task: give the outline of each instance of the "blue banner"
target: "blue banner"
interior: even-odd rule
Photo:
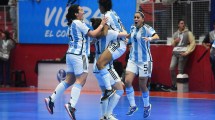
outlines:
[[[36,0],[23,0],[18,2],[19,14],[19,43],[32,44],[66,44],[68,43],[67,32],[67,21],[65,17],[67,13],[67,9],[66,4],[67,4],[67,0],[42,0],[39,2],[34,1]],[[133,21],[133,17],[136,7],[136,0],[112,0],[113,4],[113,9],[117,12],[121,19],[127,31],[129,31],[131,25],[132,25]],[[89,19],[93,17],[100,17],[101,15],[98,6],[97,0],[77,0],[76,3],[80,5],[84,9],[85,13],[85,20],[84,20],[89,26],[90,24]]]

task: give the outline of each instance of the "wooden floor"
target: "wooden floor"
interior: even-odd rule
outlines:
[[[39,90],[35,88],[0,88],[0,120],[68,120],[70,119],[65,109],[64,108],[64,104],[68,102],[70,95],[70,91],[66,91],[64,95],[55,102],[54,114],[50,115],[46,109],[44,102],[44,98],[50,95],[53,92],[50,90]],[[150,100],[152,105],[152,109],[151,116],[146,120],[215,120],[215,94],[201,93],[187,93],[165,92],[150,92],[151,97]],[[77,105],[77,110],[76,114],[77,120],[99,120],[99,105],[100,93],[96,92],[82,92],[79,101]],[[136,92],[136,102],[139,108],[139,110],[132,116],[126,116],[125,113],[127,112],[129,105],[126,96],[122,97],[114,111],[114,113],[119,120],[143,120],[143,107],[142,98],[140,97],[140,93]]]

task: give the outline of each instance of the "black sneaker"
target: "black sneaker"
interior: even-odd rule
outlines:
[[[45,98],[45,100],[44,98],[47,109],[48,110],[50,114],[54,114],[53,113],[54,102],[51,101],[51,97],[49,95],[49,98]]]
[[[69,103],[67,104],[65,104],[65,108],[67,111],[72,120],[76,120],[75,115],[75,113],[76,109],[70,106],[72,105]]]
[[[177,87],[176,86],[172,86],[170,89],[170,91],[175,92],[173,91],[177,91]]]
[[[101,101],[105,100],[112,96],[112,95],[117,91],[113,89],[109,90],[106,89],[104,95],[101,99]]]

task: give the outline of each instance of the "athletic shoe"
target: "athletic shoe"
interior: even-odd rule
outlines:
[[[117,90],[112,89],[110,90],[105,90],[104,96],[101,98],[101,101],[103,101],[107,99],[113,95],[116,91]]]
[[[50,114],[54,114],[53,113],[54,102],[51,101],[51,97],[49,95],[49,98],[45,98],[44,100],[45,100],[46,107]]]
[[[105,117],[103,116],[98,120],[105,120]]]
[[[175,86],[171,86],[170,91],[173,92],[177,91],[177,87]]]
[[[104,120],[119,120],[112,114],[109,116],[104,116]]]
[[[151,103],[148,107],[144,107],[144,118],[148,118],[150,116],[151,110]]]
[[[130,106],[128,113],[125,115],[132,116],[134,112],[138,111],[138,107],[136,106],[131,106],[133,107]]]
[[[67,111],[72,120],[76,120],[75,115],[75,113],[76,109],[70,106],[72,105],[69,103],[67,104],[65,104],[65,108]]]

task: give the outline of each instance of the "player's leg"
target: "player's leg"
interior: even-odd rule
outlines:
[[[135,94],[134,89],[132,85],[132,83],[136,75],[137,71],[137,67],[135,63],[129,60],[128,61],[126,69],[125,82],[126,89],[125,87],[126,93],[126,95],[128,99],[130,106],[128,112],[125,114],[131,116],[135,112],[139,109],[138,108],[135,102]]]
[[[104,96],[100,99],[104,100],[108,98],[115,92],[112,88],[110,82],[111,76],[108,70],[105,66],[112,60],[112,55],[110,51],[106,49],[101,55],[98,60],[96,64],[100,74],[105,84],[106,89],[105,92]]]
[[[140,64],[138,65],[139,69],[139,83],[140,89],[142,93],[142,97],[144,105],[144,118],[146,118],[150,116],[151,110],[151,106],[149,98],[150,98],[149,94],[149,90],[147,86],[147,83],[148,79],[151,75],[152,69],[152,65],[150,64],[153,64],[149,61],[150,62],[145,62],[142,64]]]
[[[117,120],[115,116],[113,115],[113,111],[117,104],[118,104],[119,100],[123,94],[124,93],[123,84],[119,76],[115,70],[114,68],[113,68],[108,71],[111,73],[112,79],[111,85],[112,83],[113,87],[116,91],[116,93],[112,96],[109,98],[109,102],[108,106],[107,111],[105,114],[105,116],[107,119],[116,120]]]
[[[68,104],[65,104],[65,107],[69,115],[72,119],[75,119],[75,113],[76,109],[75,108],[77,103],[80,96],[80,95],[82,88],[86,82],[86,80],[88,73],[88,60],[87,55],[81,55],[79,56],[75,55],[71,55],[71,59],[70,59],[73,65],[74,72],[76,79],[76,80],[71,90],[71,95],[70,100]]]
[[[48,96],[50,97],[44,99],[45,101],[45,102],[47,109],[50,113],[51,114],[53,114],[54,102],[54,101],[62,95],[67,88],[73,84],[74,84],[75,80],[74,72],[73,71],[72,66],[68,61],[67,64],[67,72],[66,79],[59,84],[58,85],[55,89],[51,96]]]

